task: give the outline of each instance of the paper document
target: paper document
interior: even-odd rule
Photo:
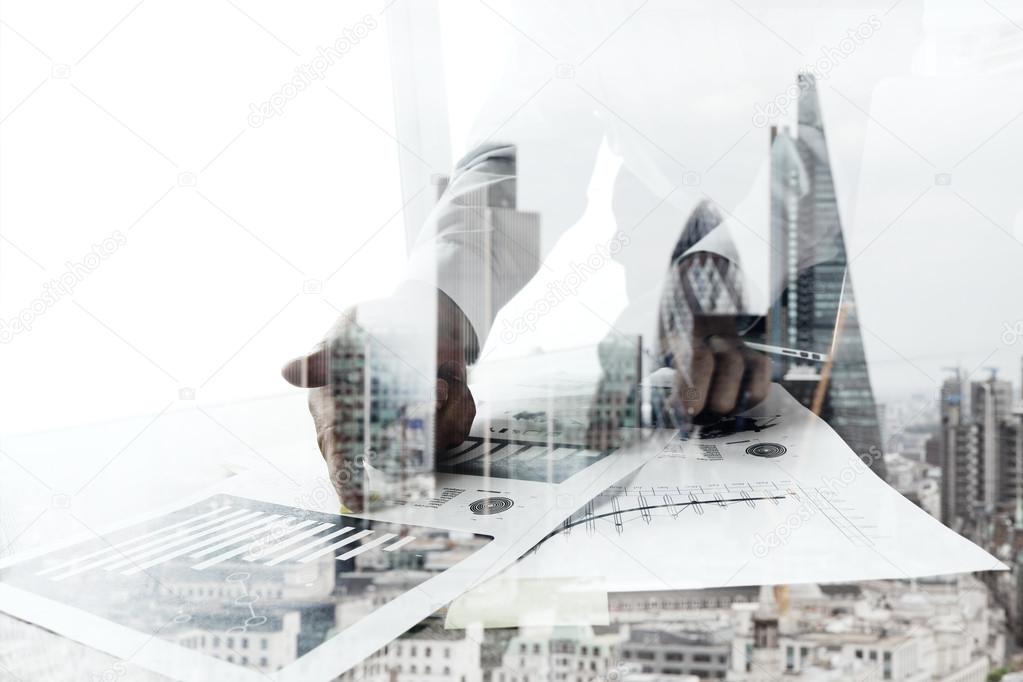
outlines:
[[[796,401],[781,387],[773,384],[768,400],[745,414],[675,437],[663,452],[628,479],[607,489],[568,518],[552,535],[510,569],[501,578],[602,578],[608,591],[712,588],[725,586],[856,581],[1006,569],[1003,564],[917,507],[877,477],[828,425]]]
[[[435,485],[428,495],[400,497],[360,515],[339,514],[335,492],[324,476],[294,487],[280,478],[238,476],[168,507],[105,530],[0,562],[0,610],[167,676],[183,680],[326,682],[340,675],[466,591],[505,568],[552,531],[578,505],[573,501],[587,499],[629,474],[662,450],[674,432],[649,432],[636,446],[592,451],[572,438],[572,421],[534,403],[529,411],[485,403],[467,441],[437,458]],[[580,600],[568,594],[565,608],[579,609]]]

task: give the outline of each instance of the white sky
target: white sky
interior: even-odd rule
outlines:
[[[228,3],[167,3],[114,2],[98,7],[72,3],[7,5],[0,47],[0,191],[0,318],[10,320],[102,239],[120,230],[125,244],[0,350],[0,433],[23,432],[181,407],[180,388],[196,388],[199,402],[227,401],[288,391],[277,373],[281,362],[313,345],[342,306],[393,285],[405,251],[386,29],[374,29],[315,85],[288,101],[282,113],[255,129],[248,124],[249,104],[267,99],[317,53],[382,3],[318,3],[301,12],[269,2],[245,3],[246,17]],[[911,74],[883,80],[857,107],[823,86],[823,104],[861,317],[875,387],[881,396],[933,386],[945,365],[990,365],[1017,379],[1023,342],[1005,343],[1005,325],[1023,325],[1023,202],[1019,201],[1023,58],[1004,64],[999,56],[1023,48],[1023,32],[1007,18],[1009,3],[978,4],[959,16],[931,3],[925,16],[917,0],[904,0],[885,17],[877,46],[925,26],[927,39],[917,45]],[[455,156],[469,133],[484,89],[495,81],[494,63],[479,56],[523,37],[494,14],[469,2],[462,17],[445,5],[446,70]],[[582,304],[610,311],[622,306],[622,274],[610,267],[547,321],[543,338],[569,345],[600,340],[604,331]],[[617,162],[605,146],[592,182],[588,218],[611,229],[608,197]],[[731,169],[766,149],[763,128],[746,135],[706,182],[727,193]],[[828,84],[840,89],[857,71],[885,69],[869,42],[836,69]],[[596,238],[576,232],[552,256],[556,273]],[[737,33],[752,40],[775,40],[761,24],[740,12],[729,13]],[[779,34],[787,32],[777,16],[751,1],[748,8]],[[888,3],[842,10],[849,15],[883,13]],[[948,172],[952,185],[935,186],[934,175]]]

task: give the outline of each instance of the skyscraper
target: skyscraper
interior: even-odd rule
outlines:
[[[942,489],[941,501],[941,520],[951,527],[961,526],[961,520],[971,517],[975,512],[978,501],[981,497],[980,450],[979,431],[973,423],[969,406],[970,389],[962,372],[957,372],[954,376],[945,380],[942,386],[940,401]]]
[[[940,408],[942,427],[942,520],[951,527],[965,528],[996,513],[1014,517],[1023,498],[1023,415],[1012,412],[1012,386],[1010,382],[999,380],[993,375],[986,380],[969,383],[963,372],[959,371],[943,383]]]
[[[884,475],[879,422],[862,344],[848,262],[814,75],[798,75],[799,93],[796,129],[774,128],[771,135],[771,281],[782,285],[782,294],[769,311],[766,323],[766,340],[771,345],[830,354],[830,362],[822,364],[787,358],[775,362],[776,377],[803,403],[820,414],[860,457],[865,457],[875,472]]]
[[[998,427],[998,435],[997,446],[1001,468],[999,478],[1000,509],[1012,514],[1017,525],[1023,525],[1023,413],[1015,412],[1007,417]]]
[[[982,476],[982,503],[984,511],[989,514],[997,511],[1014,512],[1014,495],[1007,498],[1003,495],[1002,482],[1002,474],[1005,467],[1001,460],[1000,441],[1000,430],[1003,423],[1010,415],[1012,387],[1010,382],[997,380],[993,374],[987,381],[973,383],[971,389],[972,419],[978,429],[980,450],[979,468]]]

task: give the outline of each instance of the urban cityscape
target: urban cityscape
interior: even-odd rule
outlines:
[[[771,195],[772,279],[786,283],[770,312],[746,337],[832,356],[824,366],[798,358],[775,358],[774,378],[800,402],[827,421],[874,472],[928,513],[990,552],[1010,567],[1010,571],[864,583],[720,588],[706,590],[612,593],[607,596],[608,624],[509,629],[444,630],[442,613],[342,676],[340,680],[502,682],[576,681],[693,682],[708,680],[767,682],[791,678],[828,682],[843,680],[891,680],[919,682],[1010,682],[1023,680],[1023,660],[1016,647],[1023,639],[1023,592],[1019,565],[1023,544],[1023,387],[998,377],[993,369],[952,368],[939,393],[913,393],[882,402],[875,400],[861,336],[815,78],[800,73],[797,124],[770,130],[771,171],[780,190]]]
[[[534,682],[547,680],[665,682],[729,681],[765,682],[791,678],[817,681],[862,680],[973,682],[1023,680],[1023,658],[1017,648],[1023,637],[1020,553],[1023,548],[1023,447],[1023,396],[1021,386],[993,375],[971,379],[966,370],[955,369],[937,395],[914,394],[877,406],[888,481],[905,496],[995,555],[1012,568],[1008,572],[861,583],[721,588],[706,590],[614,593],[608,595],[609,624],[508,629],[445,630],[443,611],[340,678],[365,681],[460,680],[466,682]]]
[[[0,193],[0,605],[0,682],[1023,682],[1023,200],[1016,187],[1023,170],[1023,0],[880,0],[876,2],[643,0],[363,0],[294,6],[263,1],[57,3],[7,3],[0,12]]]
[[[781,190],[771,195],[772,279],[787,283],[768,315],[747,335],[776,345],[833,354],[823,367],[798,358],[774,360],[774,378],[804,405],[823,417],[872,470],[928,513],[969,538],[1011,567],[1008,572],[849,584],[741,587],[694,591],[609,593],[607,625],[509,630],[450,631],[426,623],[343,676],[342,680],[442,680],[505,682],[632,680],[639,682],[718,680],[765,682],[782,679],[976,682],[1023,679],[1023,659],[1015,651],[1023,636],[1019,558],[1023,545],[1023,396],[1019,387],[987,370],[952,369],[939,394],[910,394],[882,404],[875,400],[862,341],[815,78],[800,73],[797,124],[770,130],[771,172]],[[468,647],[479,664],[455,671],[446,662],[453,647]]]

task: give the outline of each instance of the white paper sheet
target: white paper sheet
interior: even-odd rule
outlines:
[[[827,424],[807,410],[778,385],[773,385],[768,399],[741,418],[724,420],[708,430],[674,438],[665,451],[627,480],[606,490],[568,519],[557,532],[512,567],[501,578],[602,578],[608,591],[711,588],[734,585],[790,584],[900,578],[990,570],[1008,570],[1001,562],[928,515],[878,478]]]
[[[483,401],[469,441],[438,459],[435,494],[358,515],[338,515],[338,502],[330,482],[321,476],[295,487],[278,478],[242,475],[118,526],[0,562],[0,610],[175,679],[238,682],[269,679],[278,682],[332,680],[469,589],[501,571],[549,533],[579,504],[647,462],[663,448],[673,432],[656,432],[634,447],[598,452],[569,441],[535,401],[524,415],[520,404],[503,407]],[[257,655],[244,650],[241,638],[251,632],[297,644],[299,633],[315,640],[310,651],[281,660],[282,669],[256,668]],[[329,628],[305,625],[310,609],[334,611]],[[358,583],[372,585],[368,599]]]

